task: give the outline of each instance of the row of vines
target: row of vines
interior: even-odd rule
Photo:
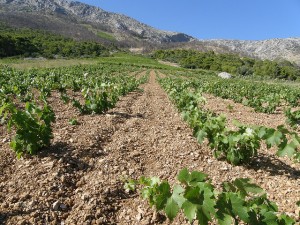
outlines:
[[[266,142],[267,148],[276,147],[278,157],[287,156],[300,163],[300,137],[297,131],[299,124],[299,112],[290,108],[299,106],[299,98],[300,94],[298,90],[263,84],[252,84],[246,81],[240,81],[236,82],[219,79],[210,75],[198,77],[193,74],[186,75],[181,72],[171,72],[166,77],[157,79],[181,113],[184,120],[193,128],[194,134],[200,144],[206,140],[214,156],[221,160],[225,159],[229,163],[234,165],[247,164],[257,155],[262,142]],[[295,224],[296,220],[284,214],[279,214],[277,204],[268,199],[267,194],[258,186],[252,183],[247,179],[239,179],[221,184],[222,190],[217,190],[211,183],[207,175],[201,172],[184,169],[179,172],[178,177],[179,184],[172,185],[167,181],[162,181],[156,177],[142,177],[138,180],[129,180],[125,185],[126,191],[133,191],[140,187],[142,196],[149,201],[149,204],[159,210],[164,211],[168,218],[172,221],[181,210],[192,225],[196,221],[200,224],[207,224],[211,222],[222,225],[241,224],[239,223],[264,225],[283,224]],[[290,114],[287,118],[288,125],[283,124],[275,129],[263,126],[247,125],[235,122],[236,129],[227,128],[227,120],[225,116],[203,109],[206,100],[203,96],[204,91],[223,98],[228,98],[238,102],[242,102],[246,105],[254,107],[257,112],[274,113],[278,106],[287,106],[286,114]],[[252,100],[258,102],[257,105],[250,103]]]
[[[140,77],[135,76],[144,69],[138,67],[113,65],[108,64],[90,66],[78,66],[61,68],[23,71],[16,70],[8,67],[1,67],[0,72],[2,75],[0,79],[0,101],[1,105],[0,110],[0,114],[1,124],[7,124],[8,132],[14,127],[15,135],[10,144],[11,148],[15,151],[18,157],[21,157],[23,153],[35,154],[44,147],[49,146],[52,135],[51,123],[55,122],[55,115],[47,100],[54,92],[58,92],[62,101],[67,104],[71,104],[78,109],[81,114],[101,114],[114,107],[120,97],[132,91],[137,89],[139,85],[147,80],[147,75]]]

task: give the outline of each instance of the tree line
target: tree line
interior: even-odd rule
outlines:
[[[105,56],[109,54],[109,49],[100,44],[96,42],[88,41],[78,41],[48,32],[30,29],[21,29],[11,28],[4,25],[0,23],[0,58],[16,56],[27,57],[44,57],[48,58],[61,57],[86,57]]]
[[[241,57],[235,54],[217,54],[213,51],[205,52],[201,52],[193,50],[187,50],[178,49],[174,50],[158,50],[153,53],[153,57],[159,59],[177,63],[179,63],[182,67],[192,69],[203,69],[217,71],[224,71],[232,74],[244,76],[254,75],[274,78],[283,79],[293,80],[300,79],[300,68],[296,65],[286,60],[281,61],[261,60],[251,58],[247,57]]]

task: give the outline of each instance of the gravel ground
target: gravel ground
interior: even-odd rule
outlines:
[[[103,115],[81,115],[70,105],[64,104],[55,92],[49,100],[55,111],[57,118],[53,126],[54,136],[51,147],[34,157],[25,157],[18,161],[9,147],[10,134],[5,133],[5,127],[0,127],[0,224],[171,224],[166,218],[149,207],[148,203],[137,194],[126,194],[123,189],[123,180],[127,177],[137,178],[142,175],[151,176],[157,176],[174,184],[179,169],[186,168],[206,172],[217,187],[224,181],[230,181],[237,177],[250,178],[266,190],[270,199],[276,202],[279,206],[280,211],[296,216],[299,210],[296,206],[296,201],[300,199],[300,167],[287,159],[276,157],[273,151],[267,151],[262,147],[259,156],[248,165],[234,167],[225,162],[214,159],[209,148],[204,144],[199,145],[192,135],[192,130],[185,124],[165,93],[155,80],[155,74],[152,70],[149,82],[141,86],[143,91],[133,92],[121,99],[115,108]],[[273,118],[269,118],[264,114],[252,114],[250,119],[245,110],[235,105],[234,109],[238,112],[238,119],[246,117],[249,124],[259,121],[263,124],[268,121],[272,124]],[[189,224],[180,216],[174,220],[172,224]],[[212,98],[207,103],[215,106],[222,104],[223,100],[219,102]],[[70,118],[76,118],[80,125],[73,126],[68,123]],[[273,121],[282,121],[280,116]],[[222,109],[210,108],[217,112]]]

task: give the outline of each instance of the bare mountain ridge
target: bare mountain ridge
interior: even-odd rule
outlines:
[[[108,12],[102,9],[76,1],[62,0],[0,0],[0,20],[10,25],[18,27],[26,27],[45,30],[60,34],[80,40],[90,40],[107,43],[113,43],[125,47],[152,48],[186,48],[204,51],[212,50],[221,53],[236,53],[242,56],[248,56],[263,59],[270,59],[289,60],[295,62],[300,65],[300,38],[273,39],[260,41],[226,40],[198,40],[186,34],[159,30],[124,15]]]
[[[123,41],[129,38],[133,38],[138,42],[147,42],[155,44],[174,42],[188,42],[195,39],[192,37],[182,33],[163,31],[156,29],[124,15],[107,12],[97,7],[78,2],[63,0],[0,0],[1,7],[4,8],[4,13],[2,9],[2,17],[4,21],[9,13],[22,17],[26,20],[25,14],[33,17],[36,15],[41,16],[60,17],[60,20],[65,20],[64,23],[68,23],[70,21],[85,28],[89,26],[93,26],[90,30],[97,30],[97,26],[100,25],[102,29],[111,33],[119,41]]]
[[[300,62],[300,38],[285,38],[283,39],[273,39],[258,41],[253,41],[231,40],[207,40],[199,41],[205,44],[210,45],[216,46],[220,48],[226,48],[231,51],[237,53],[243,53],[248,56],[255,57],[262,59],[278,60],[282,60],[286,59],[295,62],[299,64]]]

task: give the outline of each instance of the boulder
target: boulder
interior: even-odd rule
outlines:
[[[218,76],[225,79],[229,79],[233,77],[232,76],[230,73],[224,72],[222,72],[218,74]]]

